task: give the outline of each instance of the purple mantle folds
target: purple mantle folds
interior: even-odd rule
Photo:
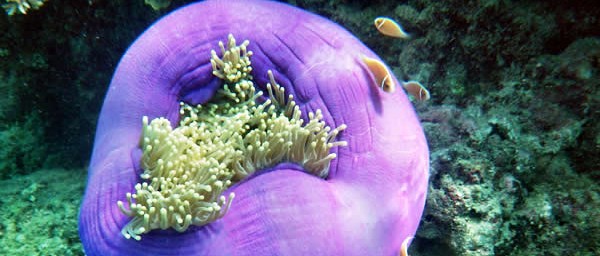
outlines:
[[[374,84],[374,79],[361,60],[362,56],[380,59],[348,31],[322,17],[280,3],[260,1],[206,1],[181,8],[158,21],[139,37],[123,56],[111,82],[99,119],[86,192],[80,211],[79,232],[87,255],[396,255],[404,239],[416,231],[423,209],[427,191],[429,155],[424,134],[410,102],[401,89],[392,94],[385,93]],[[278,82],[293,94],[303,113],[321,108],[328,126],[336,127],[343,123],[348,127],[338,138],[348,142],[348,146],[336,149],[338,157],[332,162],[328,178],[323,180],[285,165],[246,180],[230,189],[236,196],[229,211],[222,219],[203,227],[194,227],[183,233],[172,230],[156,230],[142,236],[142,241],[126,240],[119,231],[130,219],[117,208],[117,200],[125,200],[125,193],[134,191],[133,186],[139,181],[141,152],[138,148],[143,116],[169,118],[173,124],[178,118],[179,101],[194,103],[207,102],[219,85],[218,79],[211,75],[210,49],[218,49],[218,41],[226,42],[229,32],[240,42],[249,39],[252,56],[253,77],[261,90],[268,81],[267,70],[272,69]]]

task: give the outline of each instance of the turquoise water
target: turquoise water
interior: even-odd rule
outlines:
[[[400,80],[419,80],[431,93],[430,101],[414,103],[426,133],[431,151],[430,188],[425,211],[420,227],[409,251],[410,255],[600,255],[600,177],[598,108],[600,104],[600,8],[592,1],[577,1],[566,4],[559,1],[535,2],[482,1],[465,4],[459,1],[404,1],[395,3],[352,1],[289,1],[300,7],[332,19],[348,29],[383,58]],[[168,7],[156,11],[142,1],[62,1],[48,0],[37,10],[0,16],[0,194],[0,255],[83,255],[77,229],[77,212],[83,192],[97,118],[110,79],[118,61],[131,42],[155,20],[187,2],[174,0]],[[411,36],[408,41],[380,36],[372,24],[374,18],[383,14],[398,21]]]

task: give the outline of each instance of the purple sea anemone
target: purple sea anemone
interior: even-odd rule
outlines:
[[[125,53],[113,77],[99,119],[93,154],[89,169],[88,183],[80,214],[80,236],[87,255],[390,255],[399,253],[402,242],[414,235],[423,210],[427,189],[429,158],[425,137],[411,104],[401,89],[391,93],[384,92],[376,83],[377,79],[364,62],[364,57],[379,60],[377,56],[346,30],[326,19],[280,3],[263,1],[206,1],[181,8],[152,25]],[[320,110],[324,123],[331,127],[347,127],[336,137],[347,142],[347,146],[330,148],[337,155],[328,165],[327,177],[321,178],[307,173],[301,164],[283,163],[260,170],[225,190],[236,195],[227,213],[207,225],[190,227],[181,232],[171,229],[156,229],[143,234],[141,240],[128,239],[120,232],[132,219],[118,207],[117,201],[127,201],[126,194],[134,192],[142,171],[140,141],[142,134],[142,117],[155,118],[164,117],[175,125],[180,117],[180,102],[193,105],[207,103],[224,82],[212,73],[211,52],[219,42],[227,40],[229,33],[242,40],[249,40],[248,50],[253,52],[251,74],[257,89],[266,92],[270,69],[278,82],[294,99],[305,121],[309,119],[308,113]]]

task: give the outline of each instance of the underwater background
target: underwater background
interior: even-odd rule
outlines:
[[[426,133],[431,152],[430,186],[425,211],[416,237],[408,251],[412,255],[600,255],[600,5],[595,1],[515,1],[493,0],[467,1],[368,1],[349,0],[327,1],[296,0],[287,2],[335,21],[349,30],[386,61],[400,80],[418,80],[432,93],[430,101],[414,103]],[[77,229],[77,216],[86,180],[86,170],[92,148],[96,122],[105,93],[117,63],[129,45],[152,23],[169,12],[192,1],[107,0],[31,1],[0,0],[7,13],[0,13],[0,157],[0,255],[83,255]],[[383,36],[373,27],[373,18],[385,15],[399,21],[411,36],[408,41]],[[13,7],[16,2],[28,2],[32,8],[23,13]]]

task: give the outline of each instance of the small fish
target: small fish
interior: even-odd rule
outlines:
[[[419,101],[425,101],[429,99],[430,98],[430,94],[428,90],[420,83],[416,81],[408,81],[403,83],[403,86],[406,91],[414,98]]]
[[[386,17],[378,17],[374,20],[374,24],[378,31],[385,35],[398,38],[406,39],[410,37],[402,28],[399,24],[390,18]]]
[[[408,249],[408,243],[415,237],[409,236],[402,242],[399,256],[409,256],[407,251]]]
[[[392,94],[395,90],[396,85],[390,73],[385,64],[378,60],[364,56],[363,55],[362,59],[365,64],[374,77],[378,86],[384,91]]]

